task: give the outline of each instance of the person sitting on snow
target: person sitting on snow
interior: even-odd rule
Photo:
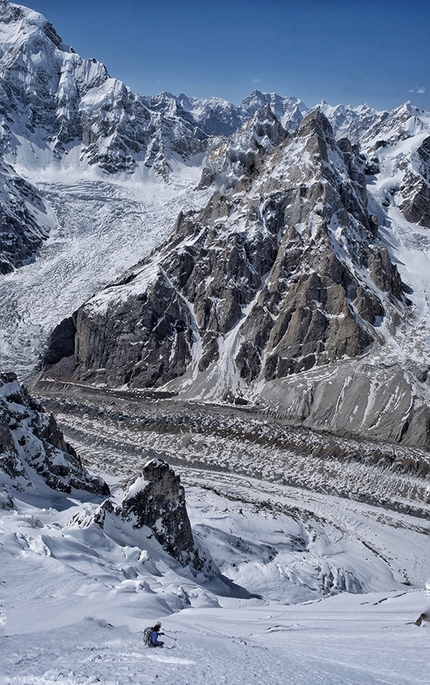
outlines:
[[[157,622],[153,627],[151,637],[151,645],[154,647],[160,646],[161,648],[164,644],[164,642],[159,640],[159,635],[163,635],[165,633],[160,633],[161,625],[161,623]]]

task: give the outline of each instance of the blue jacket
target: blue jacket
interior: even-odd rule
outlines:
[[[155,645],[159,644],[158,639],[159,636],[158,631],[154,630],[153,629],[151,636],[151,643]]]

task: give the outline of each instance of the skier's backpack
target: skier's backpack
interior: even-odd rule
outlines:
[[[152,646],[151,638],[153,630],[153,628],[151,627],[146,627],[143,633],[143,640],[144,644],[148,646]]]

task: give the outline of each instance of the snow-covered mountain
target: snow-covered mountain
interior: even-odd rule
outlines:
[[[286,130],[291,131],[296,130],[301,120],[309,110],[299,98],[282,97],[275,93],[263,93],[257,90],[243,100],[240,106],[235,106],[220,98],[201,99],[187,96],[182,93],[177,99],[184,108],[191,113],[195,121],[210,135],[218,135],[229,136],[237,130],[256,113],[258,109],[265,105],[269,105],[273,113]]]
[[[26,166],[44,166],[96,168],[106,173],[143,173],[152,169],[156,174],[167,175],[169,168],[169,160],[176,158],[184,160],[202,151],[205,135],[179,111],[164,112],[162,116],[146,107],[142,98],[134,94],[122,82],[110,77],[104,65],[94,59],[82,60],[71,47],[64,44],[51,25],[43,16],[31,10],[5,1],[0,4],[0,76],[1,80],[0,103],[2,114],[2,150],[12,162]]]
[[[209,153],[201,184],[215,189],[206,207],[199,212],[181,214],[169,239],[152,256],[84,305],[71,318],[67,341],[58,328],[54,337],[75,355],[48,352],[50,364],[62,360],[51,374],[64,379],[133,387],[160,387],[189,398],[254,402],[264,400],[269,408],[293,423],[359,435],[363,431],[375,437],[428,446],[427,376],[422,367],[411,366],[411,357],[398,356],[391,361],[389,373],[379,359],[402,340],[407,327],[415,325],[411,288],[403,286],[395,258],[378,226],[385,227],[384,206],[368,195],[366,177],[373,185],[376,175],[369,176],[369,159],[380,167],[385,158],[370,145],[367,157],[345,139],[335,140],[329,121],[319,109],[306,116],[295,133],[288,135],[266,104],[242,128]],[[412,131],[409,141],[411,169],[421,137]],[[408,259],[404,276],[414,269]],[[409,159],[402,156],[403,168]]]
[[[426,683],[429,575],[430,319],[430,114],[407,103],[392,112],[324,103],[310,110],[297,98],[255,91],[238,106],[216,97],[205,100],[181,94],[135,95],[94,59],[85,61],[63,42],[46,19],[28,8],[0,0],[0,393],[0,631],[3,638],[0,677],[12,685],[68,683],[234,683],[238,685],[316,683],[364,685]],[[161,617],[166,634],[164,650],[144,650],[140,632]],[[14,372],[34,382],[43,359],[44,373],[34,385],[37,401],[20,385]]]
[[[356,107],[346,106],[342,104],[332,107],[325,101],[319,104],[320,109],[325,115],[331,123],[337,139],[344,137],[348,138],[352,144],[359,143],[364,136],[368,135],[368,131],[378,129],[383,121],[389,116],[389,111],[379,111],[372,108],[365,104]]]
[[[66,357],[69,361],[55,374],[92,381],[162,387],[190,398],[261,402],[286,420],[325,430],[343,431],[427,445],[428,441],[428,247],[427,236],[429,192],[428,114],[407,104],[392,112],[378,112],[368,107],[322,106],[310,112],[299,100],[255,91],[238,107],[216,98],[205,101],[183,95],[136,96],[95,60],[81,60],[40,14],[6,1],[0,4],[3,168],[7,240],[2,242],[4,272],[29,261],[40,251],[35,262],[4,277],[1,283],[2,363],[32,372],[42,355],[50,366]],[[126,302],[142,280],[139,304],[130,308],[120,330],[111,302]],[[120,275],[166,239],[181,208],[175,230],[146,264]],[[80,308],[92,293],[118,278],[116,284]],[[48,352],[44,348],[47,334],[65,318],[67,322],[54,332]],[[201,155],[208,150],[199,184]]]
[[[23,265],[33,258],[52,226],[52,222],[40,214],[46,211],[39,197],[36,202],[39,212],[36,226],[32,220],[33,211],[28,206],[29,188],[23,186],[20,191],[16,182],[16,173],[39,184],[42,174],[57,174],[63,169],[69,174],[101,176],[105,179],[114,177],[168,179],[178,164],[197,163],[206,147],[208,137],[215,135],[229,135],[250,118],[261,105],[268,104],[286,130],[295,130],[308,109],[296,98],[287,98],[255,91],[238,107],[217,98],[204,100],[165,93],[152,97],[135,95],[122,82],[110,77],[105,66],[94,59],[84,60],[62,41],[50,23],[41,14],[4,0],[0,4],[0,151],[5,162],[13,166],[14,172],[3,164],[2,178],[4,186],[14,186],[14,208],[11,212],[7,200],[2,201],[6,216],[1,228],[5,234],[0,250],[2,273]],[[17,213],[19,217],[19,228],[14,221]],[[30,190],[36,198],[37,190]]]

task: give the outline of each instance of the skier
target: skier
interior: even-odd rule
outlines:
[[[151,635],[151,646],[156,647],[162,647],[164,644],[164,642],[159,640],[159,635],[163,635],[165,633],[160,633],[161,625],[161,623],[157,622],[153,627]]]

